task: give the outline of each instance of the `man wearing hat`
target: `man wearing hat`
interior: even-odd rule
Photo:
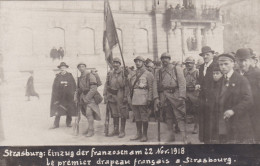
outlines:
[[[74,79],[71,73],[67,72],[67,68],[70,67],[65,63],[63,62],[62,61],[58,67],[60,69],[60,73],[56,74],[53,85],[52,90],[51,106],[50,117],[55,116],[54,126],[50,129],[54,129],[59,127],[59,123],[61,115],[62,116],[67,116],[66,121],[66,123],[67,127],[71,127],[72,116],[76,116],[76,106],[73,100],[74,96],[74,93],[76,89],[76,84]]]
[[[117,136],[122,139],[125,135],[125,129],[126,121],[129,117],[129,113],[127,107],[126,85],[124,71],[121,67],[121,60],[118,58],[114,58],[113,61],[113,70],[109,72],[107,76],[103,94],[104,98],[106,98],[107,104],[107,108],[110,112],[113,119],[114,129],[112,133],[108,134],[108,136]],[[119,122],[120,118],[121,120],[120,133],[119,130]]]
[[[260,120],[259,122],[260,116],[260,101],[259,103],[260,95],[260,69],[255,67],[255,62],[254,60],[255,56],[250,49],[243,48],[236,51],[236,58],[238,65],[238,71],[240,74],[245,76],[248,80],[250,84],[252,90],[254,101],[254,103],[250,112],[250,115],[251,121],[253,125],[255,141],[258,142],[260,142]]]
[[[149,116],[148,107],[151,105],[153,97],[152,98],[153,84],[153,80],[154,78],[151,72],[147,71],[145,67],[145,60],[142,56],[137,56],[134,60],[137,70],[129,75],[130,93],[129,97],[131,102],[132,108],[134,115],[136,123],[137,131],[137,135],[133,138],[130,140],[139,140],[142,142],[146,142],[148,139],[147,135],[148,125]]]
[[[197,133],[198,128],[198,124],[197,115],[199,110],[198,109],[199,103],[198,99],[199,91],[194,89],[196,88],[195,87],[198,82],[199,72],[196,68],[195,64],[195,60],[192,56],[186,58],[185,63],[186,68],[184,70],[184,74],[186,81],[186,94],[187,98],[186,102],[187,114],[190,114],[188,113],[195,115],[193,116],[194,122],[194,129],[192,133],[195,134]]]
[[[185,117],[186,112],[185,111],[186,86],[186,81],[184,76],[183,69],[179,66],[178,65],[174,66],[174,65],[170,63],[171,58],[170,54],[164,52],[161,56],[162,65],[163,65],[155,74],[154,89],[153,93],[155,101],[155,110],[157,111],[159,106],[162,106],[165,111],[166,115],[166,120],[169,136],[168,134],[167,142],[171,142],[175,141],[175,136],[173,130],[174,119],[176,118],[177,122],[177,123],[182,131],[184,130],[184,125],[185,125],[183,121]]]
[[[218,124],[219,128],[218,132],[220,143],[252,143],[253,138],[252,127],[250,121],[249,115],[249,111],[253,102],[252,92],[248,80],[242,76],[238,73],[234,71],[235,58],[230,54],[222,54],[218,57],[218,61],[220,69],[224,76],[220,79],[221,83],[216,100],[218,111]]]
[[[200,56],[203,57],[204,62],[199,68],[199,76],[198,83],[196,86],[196,90],[199,89],[200,91],[199,98],[200,102],[199,121],[199,140],[202,142],[209,143],[210,137],[210,120],[209,122],[210,116],[209,111],[207,111],[209,106],[206,102],[208,99],[209,93],[208,93],[211,88],[211,86],[213,82],[213,67],[215,62],[213,61],[214,57],[214,51],[208,46],[203,46],[201,50]]]
[[[86,134],[86,137],[92,137],[94,134],[94,120],[101,120],[100,110],[98,104],[95,102],[94,97],[98,92],[97,90],[98,84],[96,76],[91,72],[88,72],[86,68],[86,64],[84,63],[78,63],[77,67],[81,74],[78,80],[79,87],[77,87],[77,88],[74,100],[79,103],[81,110],[82,114],[87,118],[88,122],[88,128],[84,134]]]

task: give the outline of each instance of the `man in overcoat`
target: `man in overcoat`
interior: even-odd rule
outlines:
[[[250,108],[253,103],[253,98],[251,88],[249,83],[247,79],[238,73],[234,71],[234,64],[235,58],[230,54],[221,54],[218,58],[219,67],[224,76],[219,80],[222,82],[219,88],[219,92],[217,98],[217,102],[216,100],[218,111],[219,117],[218,121],[219,129],[218,133],[219,135],[220,143],[252,143],[253,139],[253,135],[252,128],[249,115]]]
[[[240,74],[245,76],[248,80],[250,84],[252,91],[254,102],[250,111],[250,116],[254,133],[255,141],[259,143],[260,141],[260,99],[260,69],[256,67],[255,66],[255,61],[254,59],[255,57],[256,56],[251,53],[250,49],[244,48],[240,48],[242,49],[237,50],[236,54],[236,58],[238,65]]]
[[[54,80],[53,86],[52,87],[52,91],[51,106],[50,117],[55,116],[54,126],[50,129],[54,129],[59,127],[59,123],[61,115],[62,116],[66,116],[66,123],[67,127],[71,127],[72,116],[76,116],[76,106],[73,99],[74,99],[74,95],[76,88],[76,84],[74,79],[71,73],[67,72],[67,68],[70,67],[65,63],[63,62],[62,61],[58,67],[60,69],[60,73],[57,74]]]
[[[145,60],[142,56],[137,56],[134,60],[137,70],[129,75],[130,92],[129,97],[130,104],[132,105],[132,109],[134,114],[134,116],[136,123],[137,133],[135,137],[130,140],[139,140],[142,142],[146,142],[148,139],[147,135],[148,127],[149,116],[148,107],[152,104],[153,96],[153,80],[154,78],[151,72],[148,71],[145,66]]]
[[[114,58],[113,61],[113,70],[109,72],[107,76],[105,85],[103,95],[107,102],[107,108],[110,112],[113,119],[114,128],[113,132],[108,135],[109,136],[117,136],[122,139],[125,135],[125,129],[126,121],[129,117],[129,113],[127,107],[127,94],[126,79],[125,77],[123,68],[121,68],[121,60],[118,58]],[[121,120],[120,133],[119,130],[119,122],[120,118]]]
[[[210,118],[209,105],[207,104],[208,96],[211,94],[208,94],[209,91],[213,82],[213,67],[215,62],[214,61],[214,51],[208,46],[204,46],[201,50],[200,56],[202,56],[204,60],[204,62],[199,68],[199,74],[198,85],[196,85],[196,90],[200,90],[199,98],[200,102],[199,115],[199,139],[200,141],[205,143],[209,143],[210,137]]]
[[[77,88],[74,100],[79,103],[80,108],[83,115],[87,118],[88,122],[88,128],[84,134],[86,134],[86,137],[92,137],[94,134],[94,120],[101,120],[101,116],[99,106],[94,100],[94,96],[98,93],[97,90],[98,85],[96,76],[91,72],[87,71],[85,63],[78,63],[77,67],[81,74],[78,80],[79,87],[77,87]]]
[[[26,92],[25,96],[27,96],[28,100],[29,101],[30,101],[30,97],[32,96],[36,96],[39,100],[39,94],[35,91],[34,84],[34,76],[33,78],[34,73],[33,71],[29,71],[30,75],[30,76],[27,81],[26,88]]]
[[[163,108],[166,114],[166,120],[169,136],[168,134],[167,142],[171,142],[175,141],[175,136],[173,130],[174,119],[176,118],[177,122],[177,123],[182,131],[184,131],[184,120],[186,112],[185,108],[186,90],[186,81],[184,75],[183,70],[180,66],[171,64],[170,62],[171,58],[170,54],[164,52],[161,56],[162,65],[163,65],[161,69],[160,69],[155,73],[154,86],[153,96],[155,101],[155,110],[157,111],[159,107]]]

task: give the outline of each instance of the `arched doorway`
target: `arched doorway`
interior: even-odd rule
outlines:
[[[94,55],[95,53],[95,39],[94,30],[90,28],[89,28],[85,27],[87,28],[82,28],[79,33],[78,38],[78,51],[79,55]]]
[[[61,46],[64,50],[66,54],[65,39],[65,30],[63,28],[57,27],[53,27],[55,28],[50,29],[48,35],[48,47],[50,51],[54,46],[57,49],[59,49]]]

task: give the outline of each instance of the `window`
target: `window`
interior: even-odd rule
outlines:
[[[139,29],[135,30],[135,35],[134,33],[135,39],[135,49],[136,53],[148,53],[149,48],[148,45],[149,47],[148,42],[148,31],[145,29]]]
[[[95,54],[95,43],[94,30],[90,28],[82,28],[80,32],[78,38],[78,50],[80,55],[93,54]]]
[[[54,46],[57,49],[61,47],[65,48],[65,31],[64,29],[59,27],[54,27],[56,28],[52,28],[49,32],[48,39],[49,37],[49,49],[53,48]]]

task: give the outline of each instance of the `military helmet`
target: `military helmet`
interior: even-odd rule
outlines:
[[[165,58],[170,58],[171,60],[171,57],[169,53],[166,52],[162,54],[161,55],[160,59]]]
[[[143,58],[144,57],[138,56],[134,59],[134,63],[137,59],[138,60],[145,62],[145,59]]]
[[[195,63],[195,59],[191,56],[190,56],[186,58],[185,63]]]
[[[113,57],[113,62],[119,62],[121,65],[121,60],[119,58],[115,57],[114,59]]]
[[[78,63],[77,67],[78,69],[80,65],[84,65],[86,68],[86,64],[83,62],[79,62],[81,63]]]

